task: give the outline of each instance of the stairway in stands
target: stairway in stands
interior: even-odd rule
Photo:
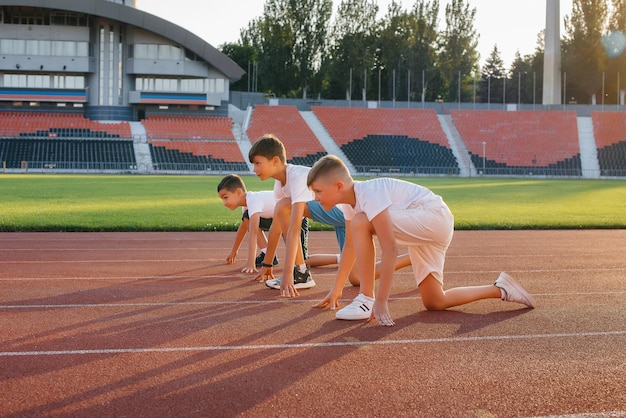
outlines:
[[[336,156],[342,159],[352,174],[356,175],[356,170],[352,164],[341,149],[329,134],[326,129],[312,111],[308,111],[306,112],[300,112],[302,117],[322,145],[328,153]]]
[[[152,160],[150,151],[150,147],[147,141],[146,131],[144,125],[140,122],[130,122],[130,126],[133,137],[138,139],[134,141],[133,145],[135,153],[135,157],[137,162],[137,169],[138,173],[144,174],[152,171]]]

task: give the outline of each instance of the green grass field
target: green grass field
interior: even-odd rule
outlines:
[[[88,175],[22,175],[0,174],[0,231],[195,231],[236,230],[240,215],[223,207],[215,190],[221,176],[130,176]],[[455,215],[456,229],[545,229],[626,228],[626,180],[574,180],[475,178],[469,179],[452,177],[408,179],[430,188],[443,197]],[[271,189],[272,183],[259,181],[255,176],[245,177],[249,190]]]

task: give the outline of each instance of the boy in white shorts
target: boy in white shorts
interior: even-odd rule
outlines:
[[[308,175],[307,183],[324,209],[337,205],[344,214],[346,222],[346,242],[334,285],[326,297],[315,306],[336,308],[349,272],[355,262],[361,275],[360,292],[353,302],[336,313],[336,319],[358,320],[375,318],[381,325],[392,326],[394,322],[389,312],[388,304],[399,245],[407,246],[416,281],[425,307],[429,310],[441,310],[482,299],[495,298],[524,304],[531,309],[535,306],[531,296],[506,273],[502,273],[493,285],[461,287],[443,290],[443,272],[446,251],[452,239],[454,227],[453,215],[441,197],[424,187],[402,180],[387,178],[378,178],[361,182],[354,181],[344,163],[335,156],[327,155],[316,162]],[[374,299],[375,263],[376,256],[373,238],[376,234],[382,251],[378,295]]]

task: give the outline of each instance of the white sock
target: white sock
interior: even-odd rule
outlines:
[[[341,253],[340,253],[336,255],[337,264],[339,264],[341,259]]]
[[[305,273],[306,271],[306,264],[301,264],[299,265],[298,266],[298,271],[301,273]]]
[[[361,296],[361,297],[366,299],[368,301],[372,303],[375,302],[375,298],[370,297],[365,295],[362,293],[360,293],[359,296]]]
[[[265,254],[267,250],[267,248],[262,248],[261,247],[260,252]]]

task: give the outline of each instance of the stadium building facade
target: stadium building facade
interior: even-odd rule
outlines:
[[[78,112],[93,120],[143,120],[147,114],[172,113],[227,115],[230,83],[240,79],[245,72],[228,57],[194,34],[170,22],[135,8],[135,1],[77,0],[0,0],[0,110],[26,110]]]

